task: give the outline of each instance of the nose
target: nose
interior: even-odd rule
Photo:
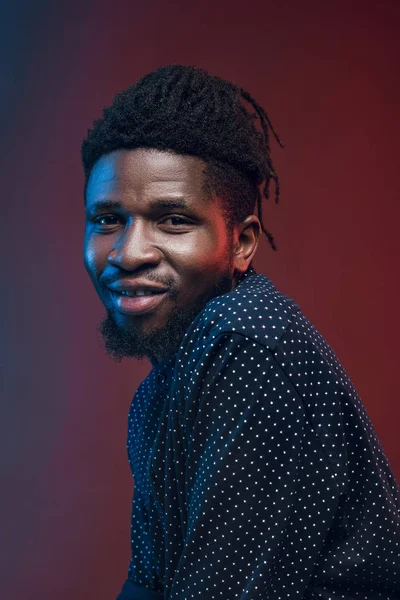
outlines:
[[[108,255],[108,262],[113,265],[125,270],[134,270],[145,264],[158,264],[161,259],[161,251],[154,246],[154,241],[148,227],[143,221],[136,219],[133,223],[126,227],[123,233],[116,244]]]

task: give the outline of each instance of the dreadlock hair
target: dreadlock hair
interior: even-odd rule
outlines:
[[[85,177],[84,194],[93,165],[103,155],[119,149],[151,148],[196,156],[204,160],[206,164],[204,183],[208,192],[220,198],[230,236],[234,225],[243,221],[254,209],[256,202],[261,227],[273,249],[277,250],[273,235],[263,226],[260,185],[264,182],[263,195],[268,198],[271,178],[275,183],[275,204],[279,199],[279,181],[270,154],[269,131],[273,134],[279,145],[283,146],[271,123],[267,114],[248,92],[233,83],[209,74],[205,69],[180,65],[167,65],[147,74],[125,90],[116,95],[111,106],[103,110],[103,117],[95,121],[82,143],[81,154]],[[248,112],[243,101],[250,104],[256,112]],[[258,130],[255,123],[258,117],[262,131]]]

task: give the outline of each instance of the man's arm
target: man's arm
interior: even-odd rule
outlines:
[[[130,581],[126,580],[116,600],[163,600],[164,596],[162,592],[155,592],[145,587],[134,584]]]
[[[140,492],[135,486],[133,497],[131,517],[131,538],[132,554],[129,566],[128,573],[129,579],[126,579],[119,595],[115,600],[163,600],[163,593],[151,590],[151,581],[148,581],[149,573],[152,569],[152,542],[147,524],[146,510],[140,496]],[[132,580],[143,582],[134,584]]]
[[[216,598],[245,600],[302,597],[333,519],[340,493],[327,458],[309,421],[300,396],[269,350],[240,334],[233,333],[218,336],[211,349],[207,348],[193,373],[193,380],[187,382],[185,405],[181,409],[187,447],[186,478],[186,500],[188,521],[185,539],[169,597],[173,600]]]

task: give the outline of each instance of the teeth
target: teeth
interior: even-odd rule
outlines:
[[[157,292],[155,292],[142,290],[137,290],[136,292],[132,292],[124,290],[124,291],[121,292],[122,295],[125,295],[130,297],[141,296],[145,296],[152,295]]]

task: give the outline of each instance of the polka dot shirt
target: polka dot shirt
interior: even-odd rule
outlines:
[[[213,298],[192,321],[177,352],[162,363],[153,363],[152,370],[136,391],[129,411],[127,452],[134,482],[131,525],[131,556],[127,577],[117,600],[285,600],[400,599],[400,490],[361,399],[329,345],[292,299],[277,290],[271,280],[251,267],[231,292]]]

